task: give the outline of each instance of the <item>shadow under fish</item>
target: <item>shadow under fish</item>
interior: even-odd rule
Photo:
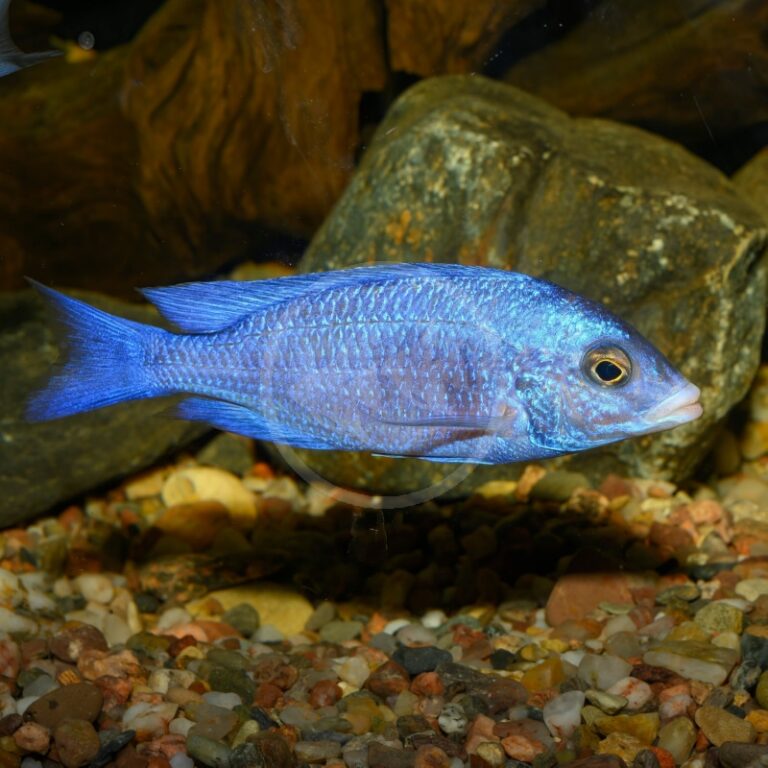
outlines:
[[[451,264],[391,264],[257,281],[192,283],[142,291],[181,332],[176,333],[116,317],[36,283],[68,328],[69,357],[44,390],[30,398],[27,416],[34,421],[58,418],[128,400],[185,394],[177,415],[247,436],[301,448],[362,451],[445,462],[501,463],[527,461],[571,453],[683,424],[701,416],[700,393],[649,341],[603,306],[541,279],[508,271]]]

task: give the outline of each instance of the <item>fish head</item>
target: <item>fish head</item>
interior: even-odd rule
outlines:
[[[685,378],[659,350],[636,330],[597,304],[583,300],[576,309],[575,316],[564,317],[562,327],[550,335],[548,344],[539,346],[522,367],[516,381],[516,391],[527,407],[530,441],[555,454],[583,450],[632,437],[669,429],[694,420],[702,414],[699,388]]]

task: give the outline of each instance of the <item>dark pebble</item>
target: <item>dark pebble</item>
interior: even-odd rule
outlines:
[[[764,669],[768,666],[768,638],[757,636],[748,632],[742,635],[741,640],[742,664],[749,664],[757,666]]]
[[[713,689],[706,698],[704,704],[722,709],[729,707],[733,701],[733,693],[730,689],[723,686],[720,686]]]
[[[515,654],[505,649],[498,649],[490,655],[489,660],[494,670],[509,670],[516,662],[517,658]]]
[[[729,678],[729,684],[734,691],[744,692],[753,690],[757,684],[762,671],[761,666],[752,661],[741,663],[734,671]]]
[[[230,754],[229,763],[229,768],[265,768],[266,764],[262,754],[253,743],[247,742],[233,748]]]
[[[434,746],[440,748],[450,757],[459,757],[463,759],[465,757],[462,745],[441,734],[433,733],[419,733],[413,734],[407,738],[407,745],[411,746],[416,750],[424,746]]]
[[[147,768],[148,763],[148,759],[141,755],[137,754],[136,750],[133,744],[128,744],[116,755],[114,763],[116,768]]]
[[[429,733],[433,730],[430,725],[429,721],[422,715],[404,715],[397,718],[396,725],[399,738],[404,741],[408,737],[417,733]]]
[[[373,741],[369,744],[368,751],[368,764],[370,768],[411,768],[414,764],[416,755],[415,751],[386,746],[377,741]]]
[[[90,683],[78,683],[71,685],[63,686],[42,696],[30,705],[26,712],[26,716],[34,721],[51,729],[55,728],[65,719],[77,719],[92,722],[97,718],[101,710],[103,699],[100,689]]]
[[[752,744],[737,742],[726,742],[719,747],[718,755],[719,761],[723,768],[764,768],[768,763],[768,745]]]
[[[49,640],[49,651],[57,658],[68,663],[75,663],[83,652],[89,650],[108,651],[107,641],[101,631],[92,625],[72,622],[64,625],[59,633]]]
[[[106,730],[98,733],[101,746],[96,756],[92,761],[89,768],[102,768],[110,762],[118,752],[131,742],[135,735],[135,731],[131,730],[121,732],[113,730]]]
[[[21,726],[24,721],[22,716],[14,713],[15,714],[10,714],[0,718],[0,736],[10,736]]]
[[[66,718],[61,721],[53,732],[53,738],[62,764],[67,768],[80,768],[91,762],[98,755],[101,745],[98,735],[93,726],[88,720]]]
[[[720,562],[716,563],[710,563],[699,565],[693,565],[687,569],[687,573],[692,581],[710,581],[720,572],[733,569],[736,564],[735,562]]]
[[[258,733],[248,737],[247,742],[254,745],[264,765],[269,766],[269,768],[292,768],[295,761],[291,747],[286,740],[277,734],[271,733]]]
[[[275,728],[279,725],[275,720],[271,718],[265,710],[257,706],[253,706],[249,709],[251,718],[258,723],[262,730],[268,730],[271,728]]]
[[[636,756],[632,763],[632,768],[661,768],[657,757],[651,750],[643,749]]]
[[[597,755],[585,758],[567,764],[567,768],[627,768],[627,765],[623,759],[615,755]]]
[[[452,656],[448,651],[434,647],[410,647],[404,646],[397,649],[391,658],[399,664],[412,676],[433,671],[441,664],[452,662]]]
[[[219,666],[213,666],[208,677],[209,682],[212,690],[222,692],[233,692],[239,695],[242,701],[246,703],[253,702],[256,691],[256,684],[242,671],[230,669]]]
[[[142,613],[156,613],[161,605],[161,601],[155,596],[150,593],[145,592],[141,592],[134,595],[134,600],[138,609]]]

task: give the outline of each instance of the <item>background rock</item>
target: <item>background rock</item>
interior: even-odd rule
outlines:
[[[45,383],[57,358],[56,330],[51,317],[33,290],[10,295],[0,294],[0,422],[0,527],[5,527],[47,511],[57,504],[114,478],[126,475],[147,466],[205,432],[205,428],[158,414],[168,408],[168,400],[140,401],[51,422],[28,424],[24,418],[25,404],[30,394]],[[145,322],[157,321],[157,315],[151,308],[122,303],[93,294],[84,294],[83,298],[108,311]]]
[[[528,14],[544,5],[544,0],[514,0],[501,3],[495,0],[421,0],[417,3],[407,0],[385,0],[387,12],[387,28],[391,68],[396,71],[403,71],[422,76],[467,73],[481,68],[503,34]]]
[[[563,38],[515,64],[506,75],[508,81],[573,114],[599,116],[639,124],[692,145],[722,143],[725,135],[748,128],[768,119],[768,100],[765,96],[768,79],[768,49],[764,43],[768,24],[768,4],[749,0],[714,2],[710,0],[625,0],[620,3],[606,0],[595,5],[584,22]]]
[[[424,81],[407,92],[391,109],[353,181],[313,241],[300,267],[305,271],[337,268],[365,262],[415,260],[457,262],[511,268],[549,279],[606,304],[637,327],[702,388],[705,416],[695,423],[654,436],[647,436],[563,460],[572,468],[593,475],[610,470],[634,475],[678,478],[690,472],[709,447],[714,424],[743,397],[757,367],[764,322],[765,271],[761,261],[766,235],[760,218],[721,174],[671,143],[634,128],[598,120],[573,120],[541,101],[514,88],[480,78],[456,76]],[[331,481],[355,485],[358,473],[367,487],[395,493],[431,484],[447,467],[415,461],[398,461],[302,452],[309,465]],[[471,484],[488,478],[485,468],[471,475]],[[500,466],[495,474],[507,477],[514,469]]]
[[[765,221],[768,222],[768,148],[766,148],[738,171],[733,178],[734,184],[748,201],[763,215]]]

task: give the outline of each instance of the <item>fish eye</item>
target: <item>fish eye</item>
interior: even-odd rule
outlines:
[[[632,369],[631,361],[626,353],[620,347],[599,347],[588,350],[582,361],[582,370],[587,377],[595,383],[603,387],[613,387],[623,385],[629,380]]]

